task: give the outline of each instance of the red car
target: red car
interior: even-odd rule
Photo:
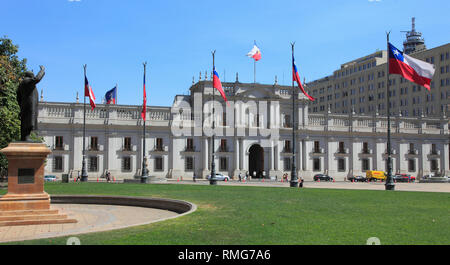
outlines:
[[[415,177],[407,174],[397,174],[393,176],[394,181],[397,182],[413,182],[415,181]]]

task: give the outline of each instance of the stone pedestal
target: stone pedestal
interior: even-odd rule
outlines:
[[[18,142],[13,142],[0,151],[5,154],[8,160],[8,193],[0,198],[0,226],[5,225],[17,225],[36,224],[43,223],[47,224],[52,223],[72,223],[77,220],[69,219],[64,215],[59,215],[54,211],[50,211],[50,197],[44,190],[44,164],[47,157],[51,152],[44,143]]]

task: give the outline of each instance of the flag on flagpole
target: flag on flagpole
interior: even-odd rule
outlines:
[[[313,101],[316,99],[312,97],[304,90],[304,89],[301,83],[298,71],[297,72],[297,68],[295,64],[295,60],[293,56],[292,58],[293,70],[293,81],[296,81],[298,86],[306,97],[308,97],[309,100]]]
[[[114,88],[106,92],[105,97],[106,104],[116,104],[117,98],[117,86],[114,87]]]
[[[404,78],[412,82],[425,87],[430,91],[430,84],[435,71],[434,65],[421,60],[416,59],[400,51],[390,43],[388,43],[389,47],[389,74],[399,74]]]
[[[222,87],[221,82],[219,78],[219,76],[214,67],[213,72],[213,87],[217,89],[221,95],[224,100],[228,103],[227,99]]]
[[[141,114],[142,119],[145,121],[146,119],[146,101],[147,101],[146,97],[146,93],[145,76],[145,69],[144,67],[144,71],[143,86],[143,106]]]
[[[254,45],[252,49],[247,55],[248,57],[252,58],[256,61],[260,60],[261,58],[261,53],[259,48],[255,45]]]
[[[90,100],[91,110],[92,110],[96,107],[95,102],[95,96],[91,87],[88,82],[86,75],[85,76],[85,97],[88,96]]]

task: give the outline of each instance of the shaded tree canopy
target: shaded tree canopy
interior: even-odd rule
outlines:
[[[18,46],[13,44],[12,41],[6,37],[0,38],[0,149],[4,148],[11,142],[20,139],[20,121],[19,117],[20,109],[16,99],[16,91],[21,80],[24,74],[27,70],[26,65],[26,59],[20,60],[17,55],[18,50]],[[0,154],[0,174],[7,169],[7,158],[2,154]]]

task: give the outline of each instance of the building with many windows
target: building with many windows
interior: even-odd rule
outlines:
[[[212,131],[215,135],[214,146],[215,163],[217,172],[236,177],[239,173],[244,174],[248,173],[257,177],[280,177],[285,173],[290,174],[294,158],[299,176],[309,181],[316,173],[326,173],[341,181],[352,175],[364,175],[366,170],[386,170],[386,156],[387,118],[379,113],[332,113],[328,111],[321,113],[312,113],[308,111],[313,105],[302,95],[298,95],[295,108],[295,124],[292,115],[292,88],[288,86],[253,84],[236,82],[222,83],[230,104],[225,104],[217,92],[213,97],[212,81],[202,80],[190,86],[190,95],[177,95],[171,107],[147,107],[146,136],[146,152],[149,175],[159,178],[191,178],[194,174],[203,179],[210,173],[212,154]],[[117,179],[128,179],[141,176],[142,163],[143,122],[140,116],[141,106],[115,105],[98,104],[94,111],[86,110],[86,155],[88,175],[91,180],[103,176],[107,170]],[[391,118],[393,172],[406,173],[419,177],[434,172],[449,174],[449,119],[442,117],[413,117],[397,115]],[[38,126],[40,134],[52,151],[46,163],[45,173],[54,175],[69,174],[76,177],[82,170],[83,104],[75,103],[45,102],[41,101],[39,105]],[[211,101],[214,96],[215,100],[213,119]],[[296,135],[296,142],[292,142],[293,129]],[[292,152],[295,143],[295,159]]]

